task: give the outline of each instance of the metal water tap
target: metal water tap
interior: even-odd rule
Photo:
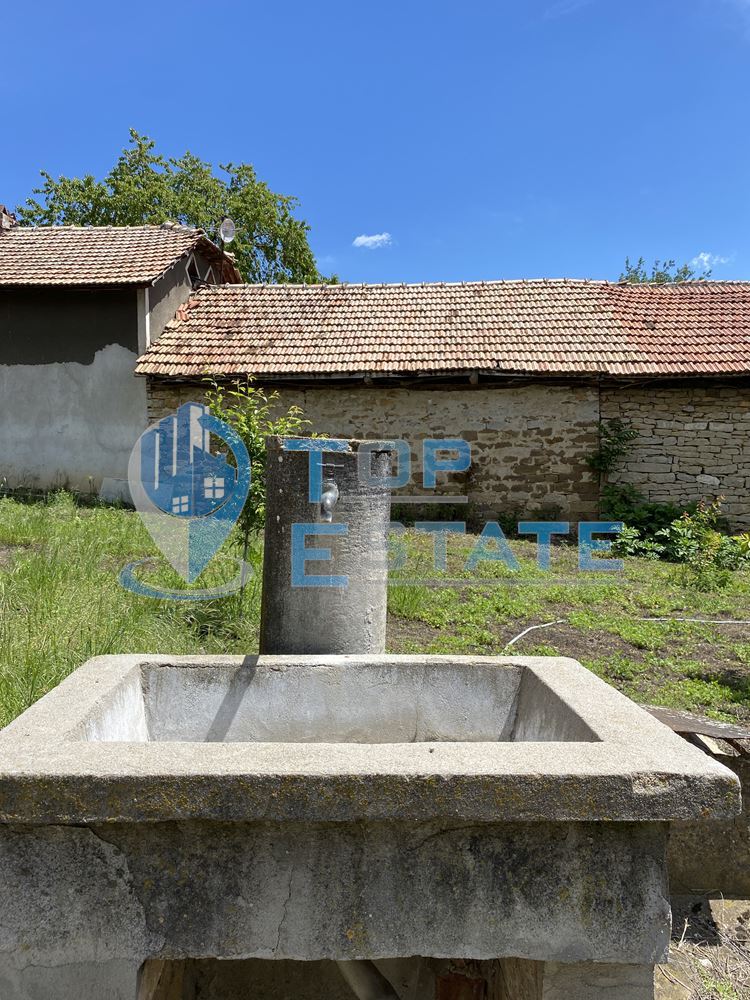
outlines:
[[[321,513],[322,517],[325,522],[331,522],[333,518],[333,512],[339,497],[339,490],[337,484],[332,480],[324,480],[322,484],[321,509]]]

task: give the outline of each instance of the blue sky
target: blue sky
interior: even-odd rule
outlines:
[[[715,278],[750,278],[750,0],[544,0],[446,3],[439,0],[224,5],[203,2],[45,3],[9,4],[3,11],[3,57],[0,63],[0,104],[4,135],[0,171],[0,200],[12,205],[29,195],[42,167],[55,174],[105,173],[126,141],[130,125],[154,137],[165,154],[192,151],[210,161],[250,161],[273,189],[298,196],[321,268],[350,281],[462,280],[552,276],[618,278],[625,255],[690,259],[709,254]]]

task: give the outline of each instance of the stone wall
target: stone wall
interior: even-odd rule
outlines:
[[[438,481],[438,493],[467,494],[472,512],[478,519],[503,515],[558,517],[572,521],[597,518],[598,484],[585,460],[598,445],[598,420],[620,417],[640,433],[621,472],[612,476],[613,481],[632,483],[651,500],[683,503],[717,495],[726,496],[724,508],[733,529],[750,530],[750,386],[737,383],[614,384],[563,384],[540,382],[503,386],[461,386],[400,387],[323,385],[311,388],[280,388],[282,406],[300,405],[315,432],[343,437],[406,438],[413,451],[413,482],[401,493],[421,493],[421,439],[462,436],[472,445],[472,465],[468,474],[451,474]],[[201,398],[201,386],[149,380],[149,416],[152,421],[173,411],[181,402]],[[429,517],[440,517],[439,507],[426,508]]]
[[[686,383],[661,386],[653,382],[642,386],[612,385],[602,388],[601,411],[603,419],[620,418],[639,433],[621,470],[610,478],[616,482],[631,483],[651,501],[682,504],[702,498],[725,497],[723,511],[736,530],[750,530],[750,386],[739,383]]]
[[[413,452],[412,483],[399,492],[406,494],[422,493],[421,443],[424,438],[462,437],[472,444],[472,464],[468,474],[456,473],[439,477],[437,493],[467,495],[472,515],[482,518],[506,515],[555,517],[561,515],[572,521],[596,517],[597,485],[584,459],[597,445],[598,395],[597,387],[533,384],[505,387],[448,387],[414,388],[363,386],[350,387],[333,385],[316,388],[280,388],[282,406],[299,405],[311,421],[311,431],[340,437],[401,438],[408,440]],[[173,411],[182,402],[201,399],[201,386],[151,381],[149,388],[149,416],[151,422]],[[427,517],[441,517],[439,506],[426,507]]]

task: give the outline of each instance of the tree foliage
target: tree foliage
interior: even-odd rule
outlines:
[[[614,471],[628,452],[633,441],[639,437],[638,432],[629,427],[618,417],[607,421],[599,420],[599,443],[597,449],[585,459],[590,468],[604,477]]]
[[[259,180],[252,165],[228,163],[218,167],[227,177],[215,176],[212,166],[190,152],[173,159],[156,152],[154,141],[130,129],[130,142],[103,181],[92,176],[55,178],[42,170],[42,183],[17,211],[21,225],[130,225],[159,224],[167,220],[201,228],[215,241],[222,218],[228,215],[236,222],[237,236],[230,249],[245,280],[252,282],[312,282],[321,280],[308,240],[309,225],[295,217],[298,199],[272,192],[265,182]]]
[[[630,257],[626,257],[624,270],[618,281],[632,283],[653,283],[657,284],[681,282],[692,280],[707,280],[711,275],[711,269],[705,269],[699,273],[688,264],[684,264],[678,267],[673,259],[662,261],[656,258],[649,272],[644,258],[640,257],[635,263],[631,263]]]
[[[224,384],[211,377],[206,377],[206,401],[211,414],[230,424],[246,445],[251,465],[251,485],[245,505],[238,522],[246,547],[250,537],[262,530],[265,518],[266,490],[265,476],[266,440],[267,436],[300,436],[311,422],[304,418],[302,408],[293,405],[286,410],[282,407],[278,391],[268,391],[254,385],[251,378]]]

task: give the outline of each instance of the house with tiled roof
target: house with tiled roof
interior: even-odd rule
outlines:
[[[706,281],[659,285],[557,280],[378,285],[245,285],[232,259],[200,231],[174,224],[131,227],[22,227],[0,209],[0,410],[3,430],[0,482],[48,487],[57,483],[126,496],[127,461],[134,442],[147,423],[204,394],[207,373],[221,380],[250,378],[279,390],[282,405],[301,405],[315,432],[348,437],[405,438],[413,447],[415,479],[400,492],[420,494],[420,444],[424,438],[462,437],[472,445],[472,465],[465,473],[445,477],[439,488],[477,516],[553,516],[572,521],[597,516],[601,486],[586,460],[598,446],[601,423],[619,417],[639,434],[613,479],[632,484],[650,500],[681,503],[722,494],[731,524],[750,529],[750,283]]]
[[[722,494],[731,524],[750,529],[750,283],[705,281],[658,285],[569,280],[531,280],[403,285],[225,285],[201,287],[191,295],[139,359],[135,371],[146,379],[150,415],[154,420],[202,393],[205,373],[227,380],[249,377],[280,390],[282,405],[299,404],[316,432],[345,437],[406,438],[417,460],[423,438],[462,437],[472,444],[472,466],[464,476],[447,478],[441,490],[468,498],[468,508],[480,516],[554,516],[572,520],[597,516],[601,486],[586,460],[598,446],[601,422],[620,418],[639,434],[613,480],[632,484],[649,500],[682,503]],[[420,486],[413,482],[402,491],[413,495]]]
[[[147,351],[195,289],[206,285],[241,281],[234,261],[199,230],[170,223],[130,227],[22,227],[0,206],[0,425],[3,429],[0,456],[0,483],[46,488],[58,484],[84,490],[95,489],[107,495],[125,495],[129,452],[148,419],[144,381],[133,376],[136,359]]]

